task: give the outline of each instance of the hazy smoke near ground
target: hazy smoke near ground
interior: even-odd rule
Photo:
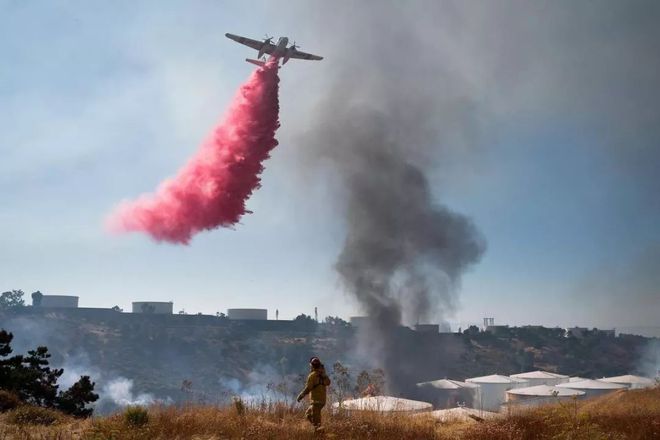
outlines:
[[[123,377],[118,377],[107,382],[102,389],[100,395],[102,400],[107,399],[111,400],[114,404],[121,407],[131,405],[150,405],[159,401],[152,395],[148,393],[143,393],[135,394],[133,391],[133,381]]]
[[[660,381],[660,339],[655,338],[650,340],[645,348],[642,352],[639,359],[637,369],[637,373],[650,378],[655,378]]]

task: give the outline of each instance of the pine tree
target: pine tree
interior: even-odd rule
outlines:
[[[79,417],[87,417],[91,415],[93,410],[86,407],[88,403],[96,401],[99,396],[93,392],[95,385],[88,376],[83,376],[66,391],[59,391],[57,381],[63,373],[63,369],[54,369],[49,366],[49,360],[51,356],[47,348],[42,346],[28,352],[26,356],[20,355],[8,357],[12,352],[11,345],[13,334],[0,329],[0,389],[13,393],[23,402],[38,406],[58,409],[66,413]]]

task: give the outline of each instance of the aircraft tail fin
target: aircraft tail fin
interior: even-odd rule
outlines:
[[[263,61],[246,58],[246,61],[253,64],[261,67],[265,66],[266,63]]]

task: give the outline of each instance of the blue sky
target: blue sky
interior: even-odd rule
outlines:
[[[0,1],[0,52],[4,61],[0,73],[0,229],[0,288],[80,295],[80,306],[129,308],[132,300],[173,300],[178,311],[213,313],[233,307],[264,307],[288,319],[300,313],[349,316],[359,313],[357,306],[344,292],[332,267],[345,237],[345,222],[337,205],[338,185],[328,173],[309,165],[300,135],[342,69],[380,65],[413,77],[424,67],[419,85],[439,93],[433,70],[439,64],[460,79],[455,88],[470,98],[476,138],[438,151],[429,174],[437,201],[472,218],[489,245],[481,261],[464,275],[452,322],[478,322],[484,316],[494,316],[497,323],[605,326],[660,325],[660,236],[658,104],[660,68],[654,18],[660,16],[652,2],[603,3],[595,10],[568,2],[516,4],[410,2],[406,8],[393,1],[371,10],[361,2],[340,1],[332,8],[320,2],[101,2],[64,1],[48,2]],[[217,121],[252,66],[241,61],[252,52],[224,38],[225,31],[253,37],[288,35],[306,50],[327,56],[321,63],[292,62],[282,69],[280,145],[266,165],[262,187],[248,203],[253,212],[233,230],[218,230],[198,235],[188,247],[155,243],[143,235],[107,236],[101,221],[118,201],[154,189],[160,180],[174,173]],[[415,44],[400,36],[413,35],[425,44]]]

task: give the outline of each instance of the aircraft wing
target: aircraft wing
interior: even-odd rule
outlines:
[[[264,42],[228,33],[225,34],[226,37],[246,46],[250,47],[256,50],[261,50],[262,46]],[[276,46],[271,43],[267,43],[267,46],[264,48],[263,53],[270,54]]]
[[[290,58],[300,59],[311,60],[321,60],[324,58],[323,57],[316,55],[296,50],[294,50],[292,54],[291,53]]]

